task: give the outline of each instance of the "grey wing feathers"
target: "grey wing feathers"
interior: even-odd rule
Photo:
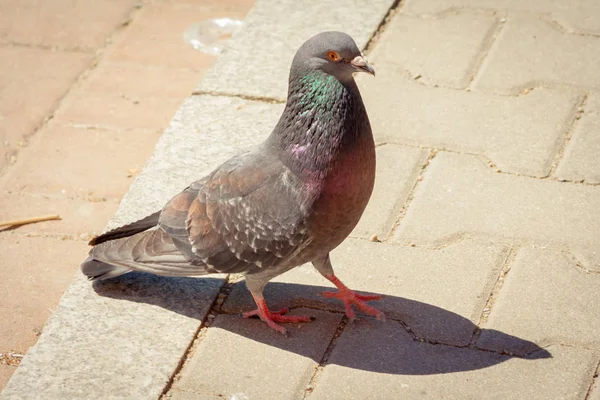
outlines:
[[[168,202],[160,213],[102,235],[96,241],[97,245],[90,252],[91,259],[86,260],[81,269],[88,277],[104,279],[136,270],[171,276],[193,276],[216,272],[232,273],[237,272],[251,273],[260,269],[274,267],[284,262],[308,240],[304,227],[305,213],[303,205],[306,201],[303,197],[299,182],[277,158],[263,153],[248,153],[232,159],[220,167],[205,179],[195,182]],[[142,231],[149,224],[157,225],[156,229]]]
[[[299,186],[289,182],[285,175],[290,172],[279,160],[264,153],[249,153],[237,157],[224,164],[199,184],[193,185],[174,199],[163,210],[159,222],[160,227],[174,236],[175,244],[183,244],[183,250],[215,272],[251,272],[278,265],[287,259],[307,237],[304,227],[304,216],[301,205],[302,201]],[[183,235],[181,216],[177,210],[186,210],[185,235]]]

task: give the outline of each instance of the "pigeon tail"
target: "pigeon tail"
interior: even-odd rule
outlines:
[[[81,265],[81,269],[83,274],[87,276],[89,280],[97,280],[95,279],[103,280],[115,277],[131,272],[131,269],[119,266],[109,264],[96,260],[89,256]]]
[[[118,276],[133,271],[141,271],[166,276],[198,276],[208,274],[207,267],[204,263],[191,264],[189,259],[180,251],[174,242],[172,237],[160,229],[156,229],[141,232],[131,236],[106,241],[94,247],[90,252],[90,257],[81,264],[81,271],[91,279],[106,279]]]
[[[160,214],[160,210],[152,214],[132,223],[111,230],[93,238],[88,244],[94,246],[104,242],[121,238],[131,236],[149,229],[157,225]]]

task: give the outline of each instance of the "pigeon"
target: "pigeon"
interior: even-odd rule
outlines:
[[[256,310],[243,313],[244,318],[257,316],[274,330],[286,335],[286,329],[278,323],[310,322],[311,317],[285,315],[290,310],[270,311],[262,292],[269,280],[297,266],[311,262],[318,271],[338,288],[338,292],[322,294],[343,301],[348,319],[355,319],[354,306],[365,313],[383,319],[384,313],[366,303],[381,297],[355,293],[341,282],[334,273],[329,255],[351,232],[358,222],[370,198],[374,186],[376,161],[374,141],[367,113],[354,78],[355,72],[365,72],[374,76],[375,72],[350,36],[341,32],[322,32],[307,40],[295,54],[290,70],[287,102],[278,123],[264,142],[251,150],[231,158],[205,177],[196,181],[174,197],[160,210],[136,222],[117,228],[92,239],[89,256],[81,265],[82,272],[92,280],[113,278],[132,271],[141,271],[164,276],[201,276],[213,273],[242,273],[257,306]]]

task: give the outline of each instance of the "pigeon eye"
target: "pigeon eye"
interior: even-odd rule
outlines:
[[[329,51],[327,54],[327,57],[332,61],[339,61],[340,59],[340,57],[337,52],[333,51]]]

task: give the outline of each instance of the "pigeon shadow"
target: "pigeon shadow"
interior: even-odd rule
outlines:
[[[356,320],[346,324],[333,349],[327,357],[327,363],[365,371],[404,375],[427,375],[476,370],[499,364],[516,357],[527,360],[552,358],[550,352],[527,340],[495,330],[483,329],[479,332],[479,338],[474,347],[470,342],[478,327],[468,319],[455,313],[430,304],[386,294],[381,300],[370,302],[386,314],[387,321],[379,321],[359,313]],[[287,338],[269,328],[258,319],[242,319],[239,312],[254,309],[255,305],[243,282],[235,283],[211,326],[241,337],[301,355],[320,363],[343,317],[343,306],[333,299],[325,299],[320,293],[333,290],[329,287],[273,282],[268,283],[264,295],[271,309],[276,310],[284,306],[292,308],[290,314],[312,315],[316,320],[305,324],[284,324],[290,334]],[[135,272],[114,279],[93,282],[93,288],[99,295],[122,300],[151,304],[202,321],[214,297],[215,287],[220,287],[222,280],[211,278],[170,278]],[[203,288],[211,287],[211,296],[202,295]]]

